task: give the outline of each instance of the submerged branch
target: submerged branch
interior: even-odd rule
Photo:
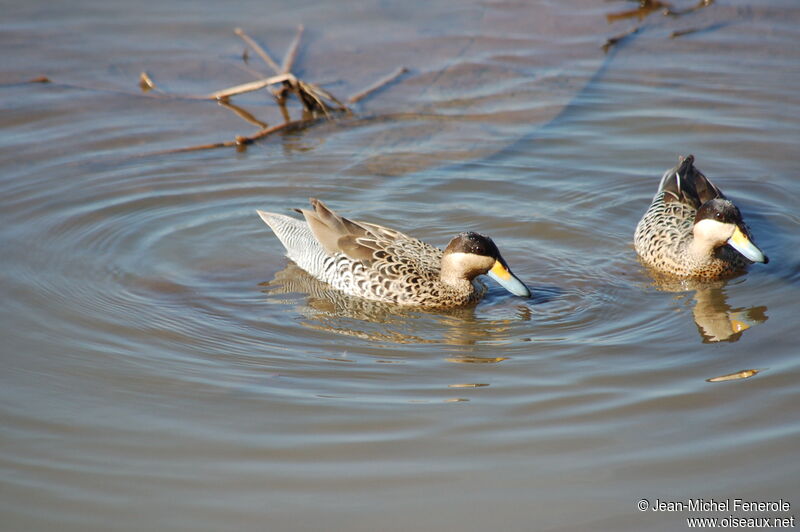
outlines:
[[[134,156],[136,158],[202,151],[214,149],[235,147],[237,151],[244,151],[247,146],[265,138],[281,132],[289,133],[302,130],[327,120],[321,117],[311,117],[293,121],[289,121],[273,126],[263,128],[251,135],[247,136],[237,135],[234,140],[170,149],[142,154]],[[458,122],[463,118],[450,115],[426,114],[407,112],[397,113],[377,114],[362,116],[349,115],[340,122],[345,127],[363,127],[379,122],[415,121]]]
[[[263,128],[254,134],[249,136],[245,136],[237,135],[233,141],[228,141],[164,150],[141,155],[142,157],[193,152],[222,148],[236,147],[238,151],[243,151],[247,145],[254,143],[256,141],[282,131],[296,131],[308,127],[316,123],[321,119],[315,118],[285,122],[271,127]]]
[[[268,128],[263,129],[253,135],[246,137],[237,137],[237,141],[239,138],[243,142],[250,144],[257,140],[259,140],[278,132],[286,130],[288,132],[300,130],[320,122],[320,118],[310,118],[287,122]]]

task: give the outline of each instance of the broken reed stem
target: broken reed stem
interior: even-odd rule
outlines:
[[[304,30],[304,26],[302,24],[297,27],[297,32],[293,41],[284,58],[281,71],[287,73],[291,72],[294,63],[296,59],[298,50]]]
[[[306,88],[302,82],[299,81],[296,83],[288,85],[290,89],[296,96],[301,103],[306,112],[314,114],[314,113],[321,112],[327,117],[329,117],[328,106],[311,91]]]
[[[328,118],[330,118],[329,111],[351,112],[349,108],[343,104],[335,97],[327,91],[316,85],[298,80],[294,83],[290,83],[290,87],[295,93],[307,111],[312,113],[320,111]],[[329,105],[329,102],[333,102],[336,106]]]
[[[277,75],[283,74],[282,73],[281,69],[277,64],[269,55],[264,48],[263,48],[240,28],[235,28],[234,32],[248,44],[274,72]]]
[[[235,95],[259,90],[267,86],[293,80],[295,79],[293,75],[289,74],[280,74],[278,75],[239,85],[220,90],[210,94],[207,98],[210,99],[217,99],[226,98]]]
[[[312,88],[315,93],[321,95],[325,98],[333,102],[340,107],[338,110],[345,111],[349,111],[349,109],[331,93],[319,86],[312,83],[303,83],[307,86]]]
[[[409,70],[405,67],[401,66],[387,76],[379,80],[372,85],[361,91],[353,95],[348,99],[348,103],[356,103],[366,97],[391,83],[404,74]]]

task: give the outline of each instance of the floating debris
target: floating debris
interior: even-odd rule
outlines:
[[[147,73],[143,71],[140,75],[139,80],[139,86],[142,91],[146,93],[151,90],[156,90],[157,86],[156,85],[151,78]]]
[[[102,90],[139,96],[191,100],[210,100],[215,101],[249,123],[261,128],[253,135],[236,135],[233,140],[159,151],[145,155],[159,155],[231,147],[240,152],[257,140],[279,132],[288,132],[300,130],[313,126],[323,120],[330,120],[340,116],[352,115],[350,108],[328,91],[317,85],[300,79],[291,71],[299,54],[301,39],[304,33],[304,28],[301,24],[280,66],[266,50],[240,28],[235,28],[234,32],[273,70],[275,75],[266,76],[249,67],[243,67],[259,79],[255,81],[239,84],[207,94],[174,94],[161,90],[147,72],[141,72],[138,83],[140,91],[136,93],[124,90],[107,89],[91,85],[65,84],[60,85],[90,90]],[[270,126],[243,108],[230,103],[231,97],[260,90],[268,88],[279,107],[284,123]],[[408,71],[405,67],[400,67],[391,74],[349,98],[349,103],[356,103],[392,82]],[[298,119],[292,119],[285,103],[291,95],[295,95],[303,108],[303,116]],[[52,83],[51,79],[44,75],[27,81],[30,83]],[[241,60],[245,64],[249,62],[248,48],[244,49]]]
[[[487,383],[462,383],[460,384],[451,384],[447,386],[450,388],[471,388],[486,387],[490,385]]]
[[[444,360],[448,362],[459,363],[497,363],[508,359],[508,357],[489,357],[467,356],[460,357],[449,357]]]
[[[356,361],[355,360],[339,357],[320,356],[316,358],[318,358],[324,360],[326,360],[336,362],[355,363]]]
[[[714,24],[709,26],[694,28],[690,28],[682,30],[678,30],[671,32],[670,37],[672,39],[686,35],[692,34],[705,31],[709,31],[717,29],[723,26],[722,24]]]
[[[680,11],[673,10],[671,6],[666,8],[663,14],[666,16],[671,16],[676,17],[681,16],[692,13],[698,10],[711,6],[714,2],[714,0],[699,0],[699,2],[694,6],[686,10]]]
[[[608,23],[612,23],[616,21],[637,17],[640,23],[651,14],[659,9],[664,16],[679,17],[713,5],[714,0],[699,0],[696,5],[685,10],[675,10],[670,3],[659,0],[638,0],[638,7],[634,9],[613,13],[607,14],[606,19]],[[641,26],[636,26],[628,31],[608,39],[601,47],[606,54],[611,47],[623,41],[625,38],[638,32]],[[673,31],[669,38],[674,38],[696,32],[714,28],[715,26],[710,27]]]
[[[751,377],[757,374],[763,370],[757,369],[746,369],[738,372],[717,377],[706,379],[707,382],[723,382],[735,380],[744,379]]]

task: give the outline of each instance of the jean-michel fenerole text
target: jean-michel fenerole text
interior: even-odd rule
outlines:
[[[657,499],[651,504],[650,509],[656,512],[682,512],[686,511],[695,512],[787,512],[791,510],[791,502],[782,499],[771,501],[753,501],[736,498],[716,499],[709,499],[698,498],[694,499],[670,501]]]

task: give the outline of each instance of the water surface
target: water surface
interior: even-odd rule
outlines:
[[[688,513],[638,512],[637,500],[725,499],[786,500],[799,505],[797,315],[799,273],[796,147],[800,138],[800,8],[788,0],[761,5],[729,0],[676,19],[660,15],[606,23],[606,15],[631,8],[626,2],[287,2],[248,2],[234,9],[210,2],[139,3],[125,7],[84,0],[59,7],[41,1],[10,6],[1,23],[0,243],[2,247],[0,503],[4,530],[680,530]],[[462,229],[489,233],[535,296],[524,301],[491,284],[487,298],[474,308],[438,314],[390,308],[340,297],[290,264],[254,209],[283,211],[303,205],[318,196],[343,214],[403,230],[440,247]],[[687,153],[737,203],[771,261],[729,281],[698,286],[657,284],[636,260],[631,236],[664,171]],[[252,53],[246,66],[233,27],[242,26],[280,59],[300,22],[307,28],[295,73],[346,97],[403,64],[410,73],[357,106],[354,118],[267,139],[240,152],[230,149],[156,155],[161,151],[232,139],[257,129],[211,101],[141,97],[136,80],[145,69],[168,93],[202,94],[254,79],[244,66],[266,72]],[[234,100],[266,122],[280,123],[280,112],[262,93]],[[706,379],[752,368],[762,371],[748,379],[709,384]],[[604,54],[602,42],[638,24],[642,29]],[[20,83],[44,74],[52,84]],[[673,30],[702,30],[672,39]]]

